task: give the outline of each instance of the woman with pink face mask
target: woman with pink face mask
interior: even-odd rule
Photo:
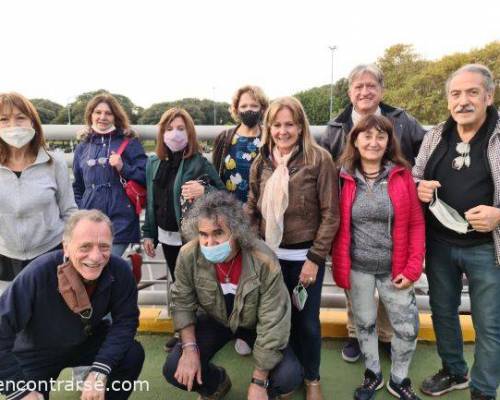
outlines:
[[[0,273],[0,280],[11,281],[33,259],[53,249],[61,247],[64,222],[76,209],[67,166],[64,158],[55,153],[49,152],[46,145],[39,116],[34,106],[28,99],[17,93],[2,93],[0,97]]]
[[[145,222],[142,228],[144,239],[144,249],[149,256],[155,256],[155,248],[160,242],[172,279],[175,280],[174,269],[177,257],[182,241],[179,229],[182,217],[194,200],[203,195],[206,191],[214,189],[224,189],[224,185],[213,166],[202,156],[196,136],[194,123],[188,112],[180,108],[171,108],[162,115],[159,124],[155,154],[150,157],[146,166],[147,202]]]

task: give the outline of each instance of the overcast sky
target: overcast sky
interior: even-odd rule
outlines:
[[[236,88],[247,83],[260,85],[271,98],[290,94],[331,82],[331,53],[328,47],[335,44],[338,48],[334,54],[334,80],[346,76],[351,68],[360,63],[374,62],[389,46],[399,43],[413,44],[417,52],[427,59],[436,59],[446,54],[468,51],[500,38],[500,1],[496,0],[415,0],[409,1],[263,0],[137,0],[133,1],[115,0],[5,0],[0,6],[2,34],[0,71],[0,91],[17,91],[31,98],[44,97],[64,105],[81,93],[102,88],[128,96],[135,104],[145,107],[157,102],[175,100],[185,97],[214,98],[219,101],[229,101]]]

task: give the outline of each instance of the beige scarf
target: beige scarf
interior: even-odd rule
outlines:
[[[289,173],[287,164],[291,156],[295,152],[295,148],[288,154],[282,156],[275,145],[272,154],[276,167],[273,173],[266,183],[263,193],[262,202],[262,215],[266,222],[265,241],[273,251],[277,250],[282,240],[284,227],[284,215],[289,203]]]

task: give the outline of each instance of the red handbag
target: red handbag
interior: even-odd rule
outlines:
[[[120,175],[120,181],[131,203],[134,207],[135,211],[138,215],[141,213],[142,209],[146,207],[147,193],[146,188],[137,182],[133,180],[127,180]],[[118,149],[116,154],[121,155],[125,149],[129,142],[129,138],[125,138]]]

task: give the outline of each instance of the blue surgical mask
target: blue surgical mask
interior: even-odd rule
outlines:
[[[218,245],[212,246],[204,246],[200,244],[200,248],[203,255],[209,262],[214,263],[220,263],[227,259],[231,253],[232,249],[231,250],[230,240],[222,243]]]

